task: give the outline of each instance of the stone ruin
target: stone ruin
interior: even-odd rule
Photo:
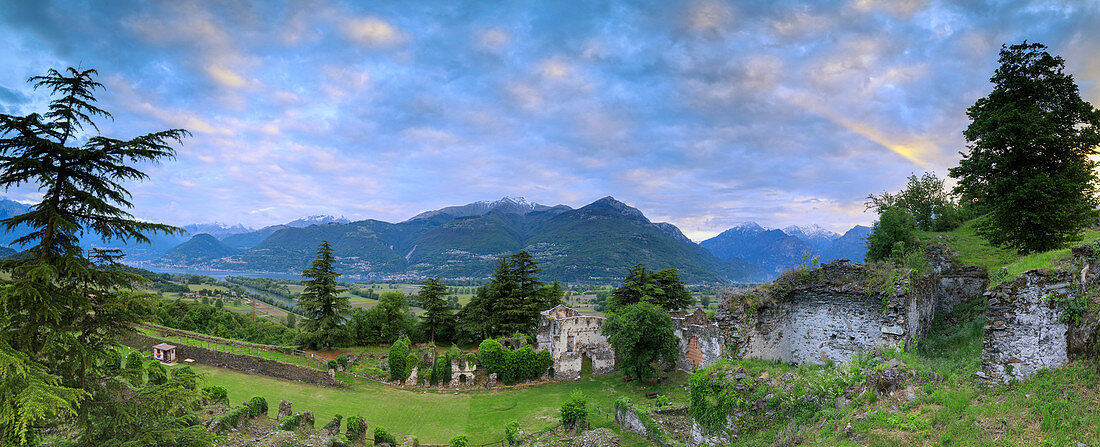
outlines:
[[[450,359],[451,363],[451,379],[449,385],[453,388],[474,386],[476,381],[476,376],[477,364],[473,361],[469,361],[465,355]]]
[[[701,309],[696,309],[692,314],[682,310],[670,312],[674,327],[675,334],[678,338],[678,345],[679,355],[675,365],[677,369],[688,372],[692,372],[699,368],[707,366],[722,357],[724,350],[723,338],[717,324],[708,320],[705,312]]]
[[[1100,316],[1085,310],[1075,318],[1068,314],[1063,303],[1080,299],[1081,295],[1093,300],[1096,288],[1100,283],[1100,248],[1088,245],[1072,248],[1073,260],[1065,271],[1035,270],[1026,272],[1010,282],[999,285],[983,295],[987,298],[986,322],[979,378],[996,382],[1007,382],[1013,379],[1022,379],[1039,370],[1058,367],[1078,359],[1100,357],[1100,333],[1097,329]]]
[[[875,277],[882,274],[876,267],[839,260],[823,265],[818,269],[789,272],[764,289],[724,296],[715,315],[727,348],[736,356],[800,363],[844,362],[856,353],[882,347],[906,348],[924,335],[936,312],[948,312],[957,304],[980,294],[988,283],[988,276],[983,269],[961,268],[954,265],[953,256],[941,246],[934,245],[925,252],[933,271],[921,277],[891,274],[876,285]]]
[[[580,376],[584,357],[591,361],[593,374],[606,374],[614,371],[615,357],[606,337],[600,331],[606,318],[597,316],[583,315],[577,310],[562,305],[540,312],[537,334],[537,349],[549,351],[553,360],[553,377],[558,378],[575,378]]]
[[[549,351],[553,360],[554,377],[572,379],[580,376],[583,359],[587,358],[591,361],[594,374],[606,374],[614,371],[615,359],[614,353],[601,329],[606,318],[598,316],[583,315],[578,311],[563,305],[541,312],[537,333],[538,349]],[[692,313],[682,310],[670,312],[678,342],[679,353],[675,368],[688,372],[709,365],[722,356],[724,351],[720,328],[716,323],[709,321],[703,309],[697,309]]]

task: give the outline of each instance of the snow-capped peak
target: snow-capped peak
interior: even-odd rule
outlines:
[[[808,226],[797,226],[793,225],[783,228],[783,232],[791,236],[803,238],[834,240],[840,237],[840,235],[832,231],[823,228],[816,224],[813,224]]]
[[[348,219],[344,218],[343,216],[339,217],[335,217],[330,215],[311,215],[285,224],[290,227],[307,227],[313,225],[319,225],[331,223],[349,223]]]

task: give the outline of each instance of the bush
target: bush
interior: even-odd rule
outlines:
[[[518,437],[517,437],[519,425],[518,421],[511,421],[505,425],[505,439],[509,446],[515,446],[518,442]]]
[[[396,440],[395,436],[390,433],[385,429],[381,427],[375,427],[373,440],[375,445],[386,443],[392,445],[396,445]]]
[[[172,371],[172,381],[178,385],[191,390],[197,389],[198,375],[187,365],[177,368]]]
[[[867,249],[866,260],[871,261],[884,260],[894,255],[901,256],[916,247],[916,239],[914,235],[914,225],[913,216],[907,211],[900,208],[893,207],[883,209],[871,233],[867,238]]]
[[[144,360],[141,354],[136,351],[131,351],[127,357],[125,367],[124,376],[129,383],[134,386],[142,386],[144,383]]]
[[[237,427],[241,420],[241,418],[250,418],[250,411],[247,407],[241,406],[231,410],[219,418],[216,424],[216,431],[220,432]]]
[[[108,372],[117,373],[122,369],[122,355],[116,350],[107,350],[104,360],[103,358],[103,366]]]
[[[411,376],[412,370],[418,366],[420,358],[416,353],[410,352],[406,358],[405,366],[406,370],[404,374],[406,379]],[[424,374],[420,373],[418,376],[418,381],[423,378]]]
[[[481,365],[485,367],[488,372],[497,373],[502,382],[510,384],[522,381],[538,379],[553,363],[550,353],[545,350],[535,352],[533,348],[529,345],[515,351],[505,348],[496,340],[486,339],[479,346],[478,354]]]
[[[349,363],[349,358],[345,355],[341,355],[336,359],[337,365],[341,368],[347,368]]]
[[[575,390],[570,394],[570,399],[563,404],[560,409],[563,428],[582,430],[587,424],[587,411],[586,406],[587,400],[585,395],[580,390]]]
[[[213,403],[223,403],[228,404],[229,402],[226,388],[219,386],[210,386],[202,389],[202,391],[209,401]]]
[[[148,364],[146,368],[148,379],[148,384],[155,385],[160,385],[168,382],[168,373],[165,367],[158,362],[154,361]]]
[[[302,425],[303,413],[297,413],[282,420],[282,421],[279,425],[279,430],[288,431],[293,431]]]
[[[256,396],[249,400],[248,406],[250,413],[252,417],[267,416],[268,412],[268,406],[265,398],[260,396]]]
[[[468,437],[465,435],[458,435],[453,437],[449,441],[449,447],[468,447]]]
[[[351,416],[347,418],[346,425],[346,436],[354,442],[366,434],[360,431],[362,426],[363,427],[367,426],[363,422],[363,418],[360,416]]]
[[[390,371],[390,380],[397,381],[403,380],[408,377],[411,370],[412,365],[406,365],[406,360],[409,354],[409,341],[408,337],[401,337],[390,347],[388,355],[388,360]]]

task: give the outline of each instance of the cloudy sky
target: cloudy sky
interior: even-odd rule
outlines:
[[[138,217],[176,224],[217,221],[261,227],[316,213],[399,221],[425,210],[510,195],[541,203],[579,206],[609,194],[642,210],[651,220],[672,222],[697,241],[747,219],[771,226],[818,223],[837,232],[874,219],[861,205],[867,193],[899,189],[907,175],[931,170],[943,177],[964,148],[965,109],[988,91],[1000,44],[1037,40],[1065,59],[1087,100],[1100,103],[1100,2],[860,0],[832,2],[616,2],[576,1],[212,2],[0,1],[0,113],[25,114],[43,110],[49,96],[28,86],[25,79],[54,67],[96,68],[107,88],[99,98],[116,119],[99,126],[105,135],[121,138],[178,126],[193,132],[173,160],[147,167],[150,180],[131,187]],[[35,200],[36,189],[7,190],[13,200]]]

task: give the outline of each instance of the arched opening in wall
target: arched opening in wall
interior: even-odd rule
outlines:
[[[555,372],[553,367],[549,367],[551,368],[548,368],[547,373],[550,378],[554,378]]]
[[[463,384],[467,383],[467,375],[465,374],[460,374],[459,377],[459,383]]]

